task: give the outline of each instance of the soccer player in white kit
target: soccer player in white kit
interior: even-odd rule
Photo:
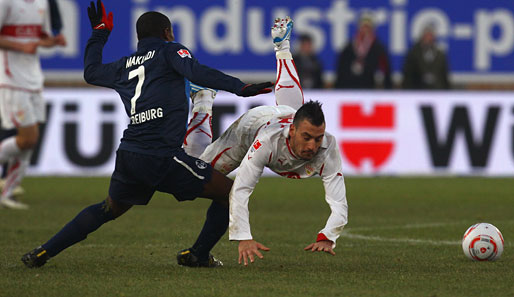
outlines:
[[[227,174],[239,167],[230,195],[230,210],[229,239],[239,241],[239,264],[243,261],[244,265],[254,261],[255,257],[263,258],[261,250],[266,251],[270,249],[254,240],[250,231],[248,201],[265,167],[284,177],[299,179],[317,175],[321,176],[325,190],[325,198],[331,209],[331,213],[324,228],[317,235],[316,241],[303,249],[313,251],[322,251],[335,255],[334,249],[336,241],[347,222],[347,205],[345,184],[341,169],[341,158],[336,139],[325,131],[325,122],[320,103],[311,101],[303,104],[303,94],[297,73],[289,49],[289,39],[292,28],[292,19],[276,19],[272,32],[277,60],[277,81],[275,85],[276,106],[262,106],[251,109],[234,122],[216,141],[207,147],[200,157],[222,173]],[[185,147],[189,151],[201,135],[209,135],[209,127],[201,123],[195,126],[190,123],[189,143]],[[194,99],[207,98],[212,106],[213,90],[207,91]],[[206,119],[211,115],[204,115],[209,109],[203,107],[200,117]],[[207,133],[198,132],[196,138],[190,136],[203,127]]]
[[[3,129],[17,129],[17,135],[7,138],[0,143],[0,163],[9,162],[8,173],[0,199],[0,206],[16,209],[26,209],[27,205],[13,199],[12,192],[15,187],[20,184],[28,165],[32,151],[38,140],[39,136],[38,124],[45,121],[45,106],[42,96],[43,76],[37,51],[38,46],[49,47],[66,44],[63,36],[55,37],[51,35],[47,0],[22,1],[18,0],[0,0],[0,109]]]

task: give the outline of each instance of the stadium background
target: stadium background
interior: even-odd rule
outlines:
[[[116,0],[109,3],[113,10],[115,26],[104,52],[104,63],[132,53],[136,46],[135,21],[143,11],[157,10],[167,14],[172,20],[177,40],[189,47],[201,62],[251,82],[275,79],[275,59],[269,37],[269,27],[276,16],[290,15],[296,21],[292,39],[294,45],[300,32],[313,35],[315,47],[324,64],[326,82],[333,81],[337,54],[353,36],[360,13],[366,11],[374,14],[378,37],[388,46],[396,88],[391,91],[340,91],[332,89],[305,92],[305,98],[324,102],[328,130],[338,138],[344,162],[344,170],[347,175],[512,175],[514,167],[513,97],[514,81],[514,9],[503,1],[467,1],[465,6],[459,1],[417,1],[401,0],[379,1],[356,1],[340,0],[326,1],[284,0],[277,5],[276,1],[248,0],[182,1],[137,0],[126,1]],[[112,171],[116,146],[127,121],[116,93],[108,90],[88,87],[82,79],[83,51],[90,34],[89,22],[85,13],[88,1],[60,0],[60,6],[68,45],[64,48],[41,52],[46,79],[45,97],[48,103],[49,119],[43,130],[41,143],[33,157],[30,171],[31,175],[109,175]],[[439,45],[448,53],[453,90],[445,92],[409,92],[399,89],[404,56],[425,25],[434,23]],[[215,102],[214,135],[219,135],[229,124],[250,107],[262,104],[274,104],[273,95],[245,99],[221,92]]]

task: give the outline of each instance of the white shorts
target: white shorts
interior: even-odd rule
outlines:
[[[240,164],[254,140],[261,127],[273,118],[293,113],[296,111],[288,106],[259,106],[248,111],[232,124],[218,139],[208,146],[199,158],[211,164],[217,170],[226,175],[236,169]]]
[[[10,129],[35,125],[35,124],[45,122],[46,118],[46,107],[41,92],[31,92],[6,88],[0,88],[0,112],[2,128],[5,129]]]

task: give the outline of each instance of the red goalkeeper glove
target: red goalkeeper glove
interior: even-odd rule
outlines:
[[[96,8],[94,2],[90,1],[90,5],[88,8],[88,14],[91,24],[92,28],[95,30],[107,30],[111,31],[113,27],[113,16],[112,11],[107,15],[103,4],[101,0],[97,0]]]

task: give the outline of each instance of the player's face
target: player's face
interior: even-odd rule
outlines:
[[[297,127],[293,124],[290,128],[289,134],[290,138],[290,144],[293,151],[295,155],[305,160],[309,160],[313,158],[316,154],[320,148],[323,138],[325,130],[325,122],[320,126],[316,126],[312,124],[307,120],[303,120]]]

